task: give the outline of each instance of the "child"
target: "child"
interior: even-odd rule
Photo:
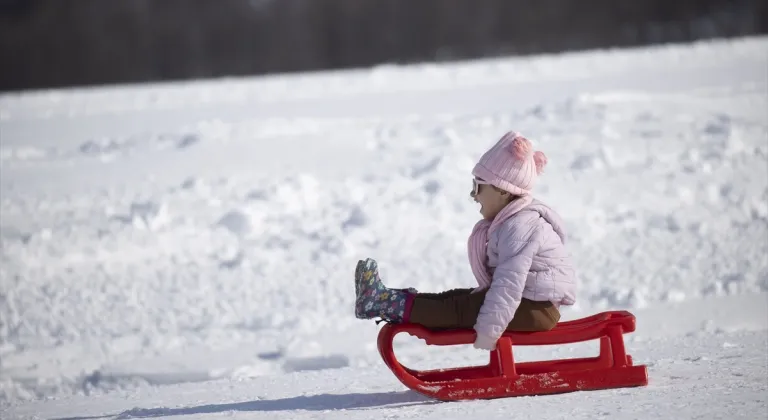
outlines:
[[[371,259],[358,262],[355,275],[356,298],[355,315],[360,319],[379,317],[391,323],[410,322],[434,329],[474,328],[476,334],[475,349],[493,350],[504,331],[546,331],[552,329],[560,319],[559,306],[574,304],[576,275],[569,253],[565,247],[566,236],[562,219],[551,209],[531,196],[535,181],[548,161],[542,152],[533,152],[530,141],[517,133],[509,132],[482,156],[472,172],[474,176],[471,195],[481,206],[480,212],[483,217],[475,226],[468,240],[470,266],[479,286],[475,289],[456,289],[440,293],[419,293],[413,289],[391,289],[384,286],[379,276],[376,262]]]

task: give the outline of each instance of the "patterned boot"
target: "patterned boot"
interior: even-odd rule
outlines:
[[[359,261],[356,268],[355,279],[356,300],[355,307],[355,316],[359,319],[370,319],[379,317],[388,322],[403,322],[406,316],[406,310],[413,290],[392,289],[385,287],[379,276],[376,262],[370,258],[363,261]]]

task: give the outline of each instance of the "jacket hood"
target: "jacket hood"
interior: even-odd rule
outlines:
[[[549,223],[560,238],[563,244],[565,244],[567,239],[567,235],[564,222],[560,215],[547,205],[538,200],[533,200],[531,204],[521,211],[532,211],[537,213]]]

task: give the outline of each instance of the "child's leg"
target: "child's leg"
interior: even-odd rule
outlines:
[[[443,296],[439,297],[433,296],[424,297],[420,294],[415,295],[408,318],[409,322],[423,325],[428,328],[435,329],[464,329],[473,328],[482,305],[487,291],[481,291],[473,294],[463,293]],[[513,319],[507,327],[507,331],[546,331],[552,329],[556,324],[560,317],[559,313],[551,302],[539,302],[523,299],[517,310]]]
[[[423,325],[428,328],[441,329],[473,328],[485,297],[486,291],[471,293],[473,289],[455,289],[439,293],[413,293],[399,289],[388,289],[379,278],[376,262],[370,259],[365,261],[359,261],[355,275],[356,300],[355,313],[357,318],[366,319],[380,317],[390,322],[409,322]],[[546,331],[552,329],[560,319],[560,313],[551,302],[539,302],[523,299],[517,310],[513,319],[508,326],[506,331]]]
[[[438,294],[427,296],[420,294],[414,296],[409,317],[409,322],[419,324],[432,329],[447,329],[470,328],[474,326],[476,319],[485,297],[485,290],[474,294],[466,293],[460,293],[452,294],[446,293],[442,295]]]
[[[380,317],[390,322],[402,322],[406,320],[410,311],[410,306],[415,296],[419,296],[423,299],[443,299],[448,297],[468,294],[474,289],[455,289],[439,293],[419,293],[414,289],[399,289],[387,288],[380,279],[376,261],[371,259],[358,261],[355,273],[355,285],[356,299],[355,314],[358,319],[369,319]]]

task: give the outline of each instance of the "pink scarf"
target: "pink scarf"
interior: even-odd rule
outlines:
[[[482,219],[476,223],[468,240],[468,248],[469,260],[472,271],[480,287],[474,291],[482,290],[490,286],[492,277],[486,264],[487,258],[487,245],[490,234],[494,231],[508,219],[531,203],[533,199],[529,194],[513,201],[503,208],[495,217],[492,221]]]

